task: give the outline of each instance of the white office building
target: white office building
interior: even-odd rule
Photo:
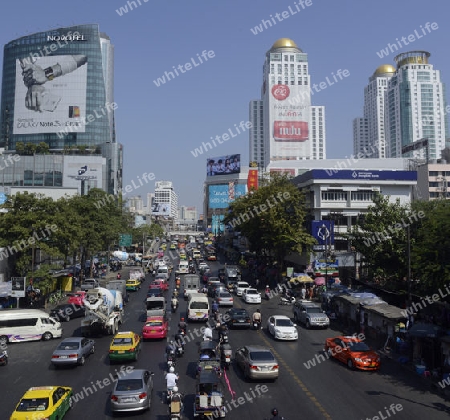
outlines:
[[[387,152],[386,157],[401,157],[426,158],[427,148],[418,149],[402,154],[402,148],[423,139],[428,139],[428,159],[441,159],[441,152],[445,147],[445,140],[448,136],[447,131],[445,88],[441,80],[440,70],[435,70],[429,62],[430,53],[425,51],[410,51],[398,55],[394,58],[397,65],[396,73],[389,80],[386,95],[386,103],[385,107],[386,117],[385,123]]]
[[[283,38],[276,41],[266,55],[263,71],[263,79],[261,99],[250,101],[249,119],[252,124],[249,141],[250,153],[250,161],[255,162],[259,168],[267,168],[270,163],[275,161],[321,159],[326,159],[326,149],[325,110],[323,106],[311,106],[311,95],[312,95],[307,55],[291,39]]]
[[[167,218],[176,219],[178,218],[178,197],[173,188],[173,185],[171,181],[156,181],[155,184],[155,189],[154,198],[152,206],[152,216],[159,216]]]
[[[386,64],[378,67],[369,79],[369,83],[364,90],[364,118],[357,118],[353,121],[354,153],[356,155],[360,154],[367,158],[386,158],[385,99],[387,89],[389,81],[395,73],[395,67],[391,65]]]

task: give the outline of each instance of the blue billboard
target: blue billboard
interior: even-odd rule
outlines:
[[[312,223],[312,227],[311,234],[317,241],[319,245],[325,245],[329,246],[334,245],[334,221],[330,220],[313,220]]]
[[[235,199],[246,194],[246,184],[235,184],[231,189],[229,184],[224,185],[209,185],[209,196],[208,207],[212,209],[217,208],[227,208],[231,202]]]
[[[299,183],[312,179],[328,179],[351,180],[390,181],[417,181],[417,171],[391,170],[362,170],[358,169],[350,170],[344,170],[337,168],[333,168],[331,169],[314,169],[304,173],[296,178],[296,182]]]

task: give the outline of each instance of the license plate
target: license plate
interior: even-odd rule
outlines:
[[[376,365],[377,364],[374,363],[370,364],[370,367],[376,367]]]
[[[59,356],[60,359],[66,359],[69,357],[67,356]]]
[[[261,368],[263,371],[268,371],[269,369],[270,368],[266,366]]]
[[[128,402],[133,402],[134,400],[134,398],[123,398],[121,401],[125,403]]]
[[[124,354],[126,352],[123,350],[117,352],[120,354]]]
[[[151,330],[150,333],[156,333],[156,330]]]
[[[198,317],[204,316],[203,315],[203,313],[201,313],[197,312],[196,315]]]
[[[239,323],[243,323],[246,321],[244,320],[238,320]]]

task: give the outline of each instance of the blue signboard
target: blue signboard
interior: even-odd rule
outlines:
[[[237,198],[241,196],[246,194],[246,184],[235,184],[234,187],[234,199],[230,197],[230,189],[229,185],[209,185],[209,201],[208,205],[210,209],[217,208],[227,208],[232,201]]]
[[[4,204],[7,200],[7,196],[3,193],[0,193],[0,205]]]
[[[338,168],[332,168],[330,169],[313,169],[297,177],[295,182],[300,183],[312,179],[329,179],[352,180],[385,181],[417,181],[417,171],[391,170],[342,170]]]
[[[325,245],[329,246],[334,245],[334,221],[330,220],[313,220],[312,223],[312,229],[311,234],[317,241],[319,245]]]

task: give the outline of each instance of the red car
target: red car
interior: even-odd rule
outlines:
[[[152,316],[148,317],[143,328],[142,335],[143,339],[161,339],[167,337],[168,327],[168,321],[162,316]]]
[[[362,370],[378,370],[380,367],[380,356],[358,337],[356,336],[338,336],[338,337],[326,339],[324,350],[331,356],[344,363],[351,369],[356,368]]]
[[[156,280],[152,281],[149,287],[150,288],[159,288],[163,290],[163,291],[167,291],[169,288],[168,282],[162,279],[154,279]]]
[[[80,292],[73,293],[69,295],[68,304],[80,305],[80,306],[84,305],[83,300],[85,299],[86,293],[85,291],[78,291]]]

